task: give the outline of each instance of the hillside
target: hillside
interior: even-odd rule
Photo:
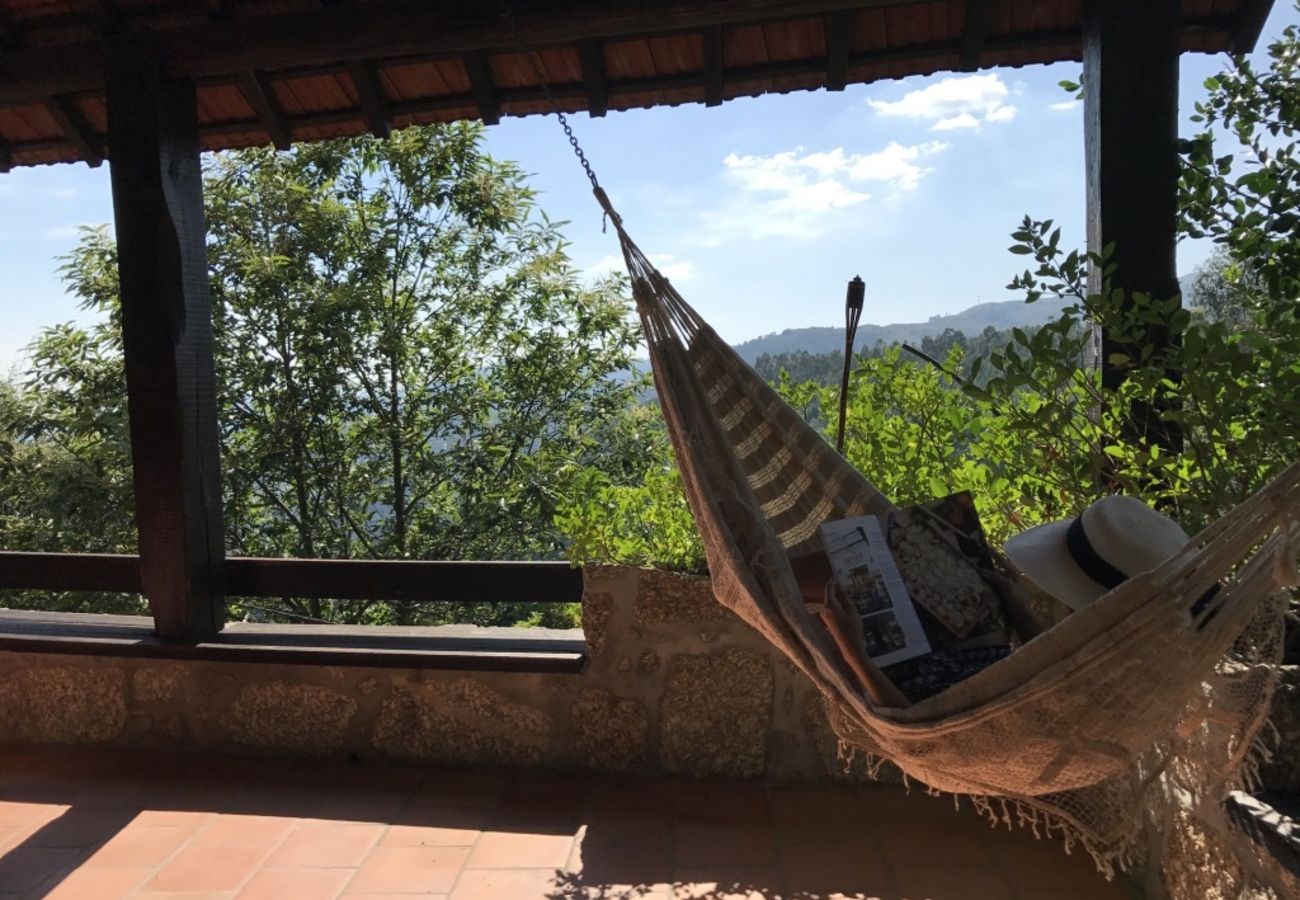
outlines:
[[[887,343],[906,341],[919,343],[925,336],[936,336],[949,328],[962,332],[969,337],[977,336],[988,326],[1001,330],[1042,324],[1059,316],[1063,302],[1054,298],[1045,298],[1033,304],[1011,301],[982,303],[953,314],[933,317],[926,322],[883,325],[860,325],[856,344],[858,348],[871,347],[878,339]],[[751,364],[762,354],[792,353],[801,350],[811,354],[819,354],[843,349],[844,331],[842,326],[790,329],[752,339],[734,346],[740,355]]]

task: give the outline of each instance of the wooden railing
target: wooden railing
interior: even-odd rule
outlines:
[[[410,561],[342,560],[227,557],[224,562],[224,593],[230,596],[473,602],[504,600],[549,603],[576,602],[582,598],[582,573],[565,562],[529,561],[486,562],[478,561]],[[0,552],[0,589],[142,593],[138,555],[14,552]]]

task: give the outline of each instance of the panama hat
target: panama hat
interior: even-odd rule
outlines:
[[[1184,547],[1191,539],[1176,522],[1131,496],[1113,495],[1096,501],[1076,517],[1035,527],[1009,539],[1003,548],[1007,558],[1036,585],[1076,610],[1098,599],[1129,578],[1157,567]]]

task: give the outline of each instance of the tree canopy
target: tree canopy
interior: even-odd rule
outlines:
[[[633,401],[637,384],[613,376],[629,367],[638,337],[618,278],[587,286],[570,264],[559,228],[539,211],[518,167],[485,154],[478,126],[460,124],[403,130],[385,141],[368,137],[301,146],[288,153],[254,150],[216,156],[205,175],[228,552],[235,555],[400,559],[561,558],[564,543],[552,521],[555,505],[576,469],[601,454],[600,427]],[[46,491],[4,519],[0,538],[9,549],[133,549],[114,247],[103,230],[87,232],[62,270],[69,290],[106,318],[93,328],[58,325],[37,337],[25,379],[4,394],[6,434],[23,448],[9,461]],[[500,604],[469,611],[432,604],[323,603],[286,598],[243,610],[308,620],[427,622],[466,617],[483,622],[516,621],[533,613]],[[59,524],[40,530],[37,507],[59,514]]]

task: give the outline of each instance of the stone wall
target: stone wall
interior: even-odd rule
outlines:
[[[817,692],[757,634],[714,600],[706,580],[622,567],[587,570],[583,621],[591,659],[582,674],[550,675],[175,661],[0,652],[0,744],[97,744],[151,748],[185,748],[255,754],[306,754],[629,772],[815,781],[846,777]]]

